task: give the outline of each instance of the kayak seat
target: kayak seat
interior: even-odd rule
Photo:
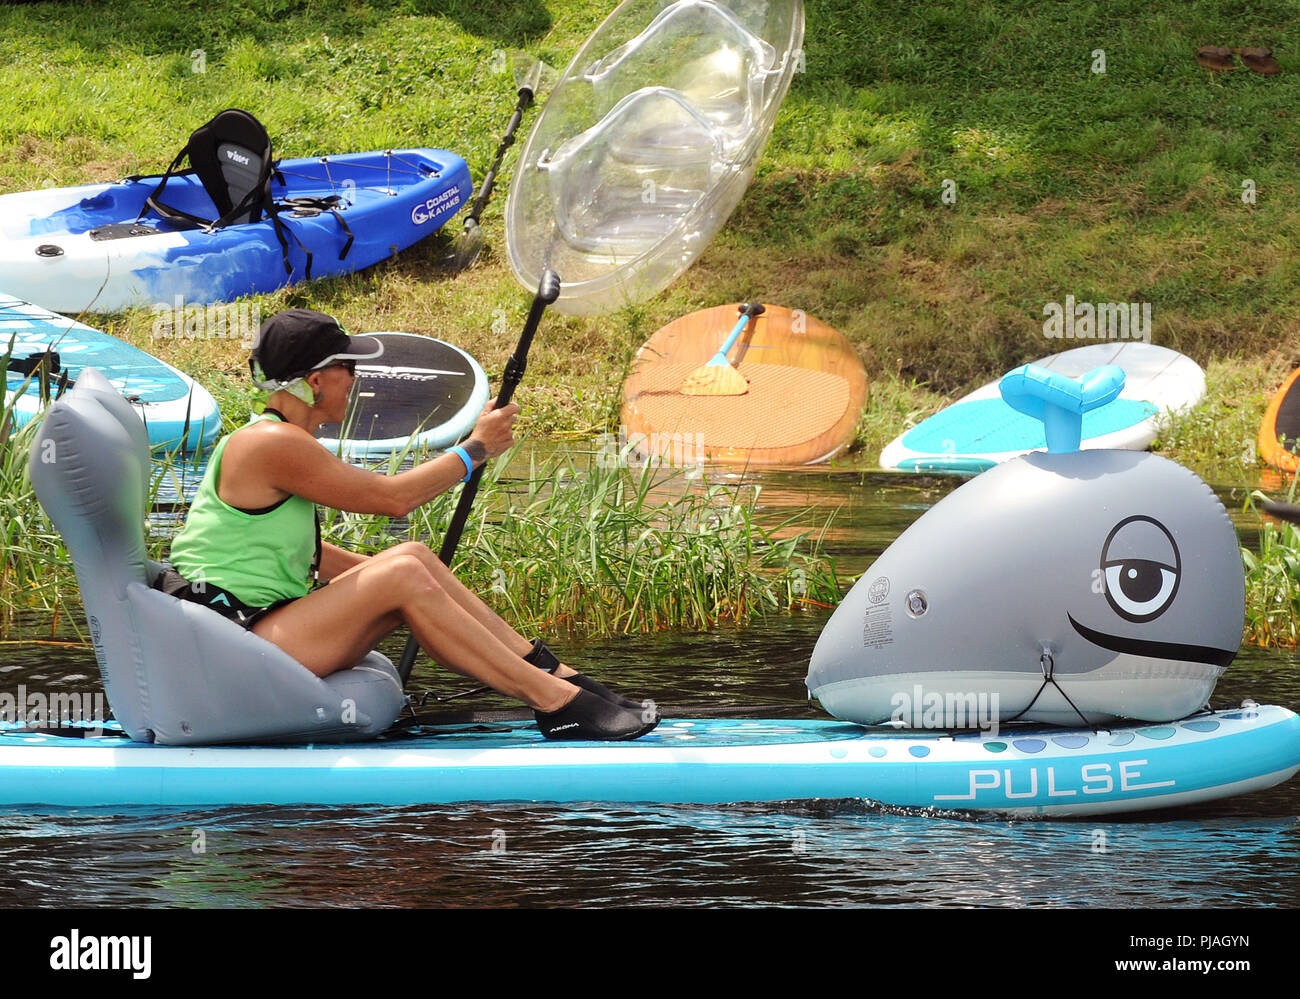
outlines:
[[[271,182],[274,171],[271,142],[265,127],[249,112],[228,108],[194,131],[187,143],[178,153],[145,203],[141,217],[150,210],[171,222],[207,228],[219,229],[229,225],[258,221],[272,210]],[[168,179],[179,174],[195,174],[201,182],[215,209],[213,217],[207,218],[162,201]],[[179,165],[188,157],[191,169],[178,172]]]
[[[82,370],[73,389],[50,405],[30,451],[29,470],[36,495],[62,537],[72,558],[105,691],[114,715],[133,740],[167,745],[340,742],[370,739],[388,729],[406,702],[396,670],[387,658],[373,651],[354,667],[319,678],[276,646],[202,606],[163,594],[149,585],[162,567],[146,557],[144,530],[150,464],[146,428],[130,406],[98,370],[89,367]]]

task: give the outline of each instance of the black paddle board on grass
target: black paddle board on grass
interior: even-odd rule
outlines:
[[[468,353],[444,341],[412,333],[387,332],[368,334],[382,341],[385,353],[377,359],[359,362],[344,424],[324,424],[315,434],[324,446],[348,458],[383,457],[407,447],[446,448],[470,433],[488,398],[488,382],[482,368]]]

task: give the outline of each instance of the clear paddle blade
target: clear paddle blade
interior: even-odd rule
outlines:
[[[483,231],[479,224],[470,219],[461,235],[457,237],[450,256],[449,263],[454,273],[474,265],[481,254],[484,243]]]

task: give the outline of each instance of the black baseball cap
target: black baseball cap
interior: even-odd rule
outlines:
[[[280,312],[262,322],[249,362],[254,381],[285,383],[325,367],[338,359],[374,359],[383,353],[383,343],[372,336],[349,336],[334,318],[319,312],[303,309],[288,309]]]

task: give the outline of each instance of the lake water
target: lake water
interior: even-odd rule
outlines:
[[[41,813],[0,811],[0,906],[298,906],[718,906],[1291,907],[1300,902],[1300,780],[1276,788],[1216,804],[1104,821],[1017,821],[893,813],[852,801],[757,806],[458,805],[397,808],[226,808],[180,812],[69,810]],[[556,643],[566,659],[624,691],[654,695],[662,704],[763,705],[809,718],[823,715],[806,697],[802,679],[824,615],[779,616],[745,629]],[[827,541],[845,575],[860,572],[908,523],[959,483],[955,480],[846,471],[769,475],[762,497],[769,513],[807,505],[839,509]],[[26,643],[5,645],[0,689],[98,690],[91,650]],[[1218,687],[1213,706],[1235,705],[1245,697],[1295,708],[1300,702],[1296,657],[1289,652],[1244,649]],[[423,663],[411,687],[444,696],[467,684]],[[1235,515],[1245,493],[1219,492]],[[475,698],[473,707],[507,706],[499,697]],[[1253,515],[1238,519],[1246,538],[1254,529]],[[404,639],[400,635],[384,648],[396,658]]]

